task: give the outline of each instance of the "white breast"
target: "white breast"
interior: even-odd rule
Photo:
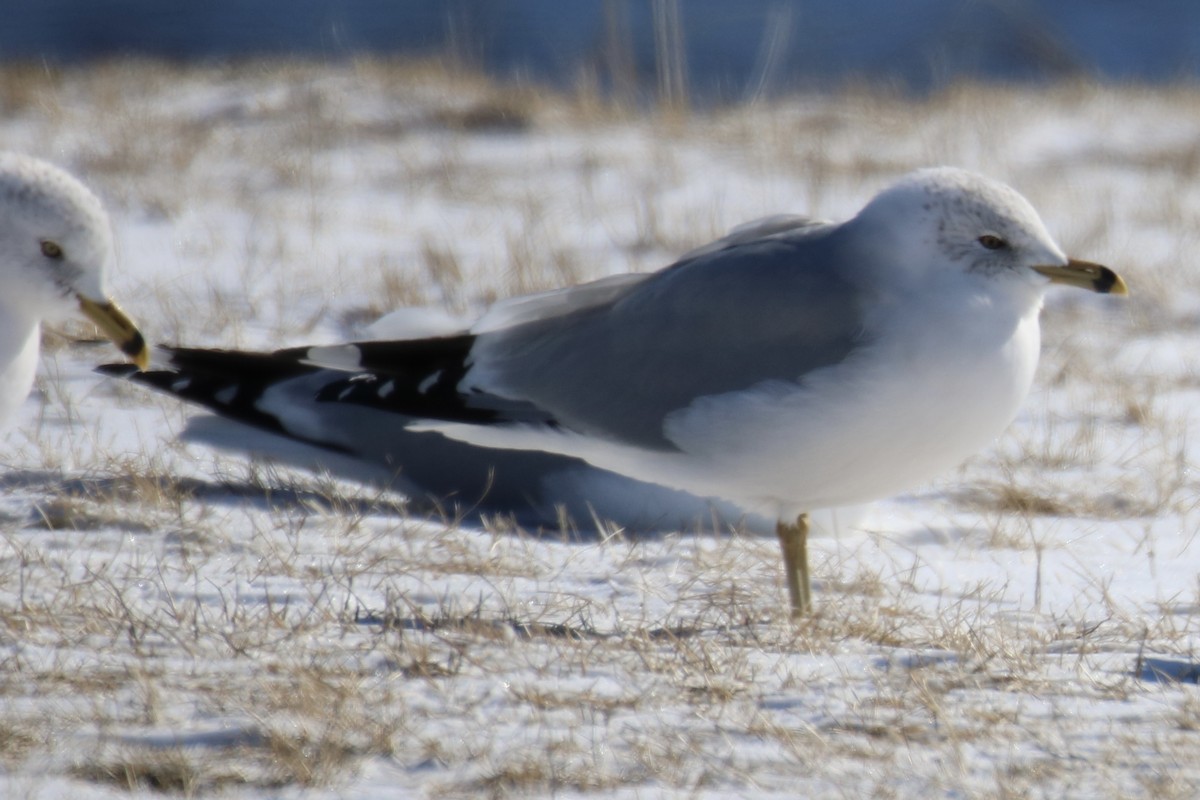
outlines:
[[[0,308],[0,430],[4,427],[11,414],[25,401],[34,381],[40,342],[40,329],[36,319],[17,308]]]
[[[916,328],[901,336],[882,336],[883,344],[863,351],[852,361],[811,374],[799,384],[767,383],[746,392],[703,398],[670,420],[666,430],[688,455],[673,466],[681,472],[672,482],[691,481],[690,490],[720,495],[757,510],[790,512],[874,500],[910,489],[952,467],[989,444],[1010,423],[1032,384],[1040,343],[1038,324],[1039,301],[997,305],[992,299],[982,303],[953,305],[934,319],[910,320]]]

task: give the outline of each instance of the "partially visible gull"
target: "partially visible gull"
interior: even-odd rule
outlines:
[[[0,359],[0,425],[4,425],[30,392],[36,371],[40,342],[40,328],[42,321],[57,322],[74,313],[82,313],[141,368],[148,364],[148,351],[141,333],[107,295],[106,275],[115,258],[108,219],[99,200],[75,178],[49,163],[21,154],[0,151]]]
[[[1010,423],[1032,383],[1040,346],[1038,317],[1046,290],[1055,283],[1103,293],[1126,294],[1125,282],[1109,268],[1064,256],[1027,200],[1007,186],[961,169],[939,168],[914,172],[874,197],[854,218],[839,224],[782,216],[744,227],[655,273],[618,276],[570,288],[503,301],[468,330],[429,338],[293,348],[266,354],[169,348],[173,370],[140,376],[155,386],[278,434],[354,456],[377,449],[390,437],[385,420],[409,434],[437,437],[452,453],[442,466],[452,471],[453,453],[490,448],[504,455],[510,488],[520,486],[523,468],[537,477],[549,459],[571,459],[628,479],[725,501],[776,521],[793,616],[811,610],[807,555],[808,511],[878,499],[916,486],[989,444]],[[383,454],[404,470],[407,452]],[[363,409],[361,429],[353,431],[355,409]]]

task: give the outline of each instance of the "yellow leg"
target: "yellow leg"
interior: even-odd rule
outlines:
[[[793,525],[778,521],[776,528],[782,551],[791,609],[791,617],[797,618],[810,613],[812,609],[807,558],[807,544],[808,522],[806,514],[801,514]]]

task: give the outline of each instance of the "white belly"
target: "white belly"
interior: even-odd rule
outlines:
[[[905,339],[906,349],[887,347],[864,351],[858,360],[817,372],[800,384],[766,384],[751,392],[704,398],[668,422],[668,433],[689,454],[675,465],[692,491],[719,495],[757,510],[788,514],[815,508],[871,501],[909,489],[951,468],[988,445],[1011,423],[1031,385],[1040,347],[1036,307],[1004,328],[984,325],[965,329],[980,331],[984,337],[931,325],[931,334]]]
[[[0,332],[0,338],[9,342],[9,347],[0,354],[0,408],[0,429],[6,427],[7,420],[26,399],[34,382],[40,341],[40,329],[35,323],[11,314],[8,323]]]

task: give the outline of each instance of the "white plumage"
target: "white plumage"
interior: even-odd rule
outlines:
[[[149,355],[141,334],[107,296],[106,277],[114,259],[109,221],[99,200],[88,189],[64,171],[41,160],[19,154],[0,152],[0,383],[0,426],[5,423],[30,392],[36,370],[42,321],[60,321],[71,313],[87,316],[127,354],[144,367]]]

